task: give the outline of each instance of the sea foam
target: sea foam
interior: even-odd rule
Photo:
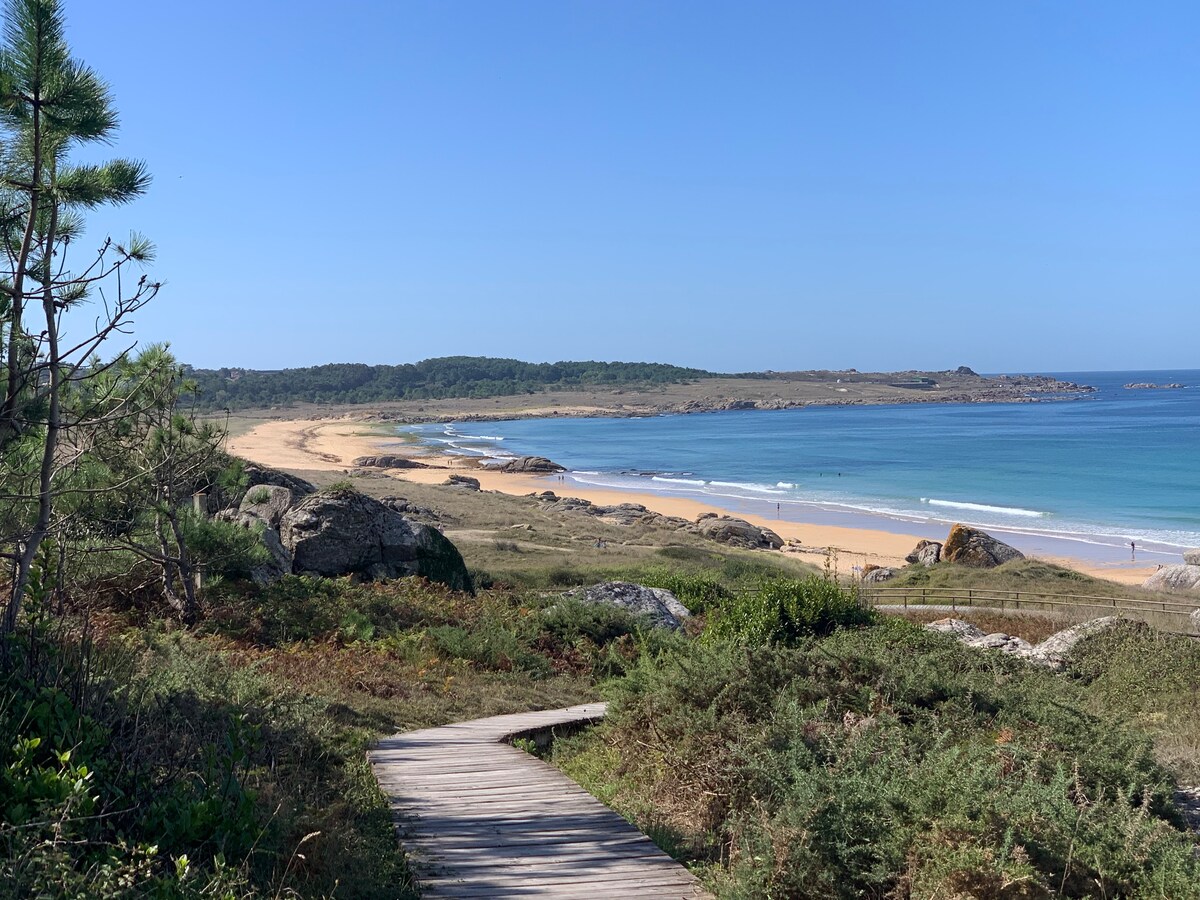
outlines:
[[[1007,507],[975,503],[944,500],[932,498],[920,498],[922,503],[932,506],[966,510],[974,512],[982,512],[1016,516],[1039,518],[1045,517],[1047,513],[1039,511],[1013,507]]]
[[[772,487],[756,483],[732,482],[714,480],[707,483],[715,487],[724,487],[750,491],[758,493],[781,494],[785,492]]]

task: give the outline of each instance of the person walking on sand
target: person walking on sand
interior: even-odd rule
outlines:
[[[1130,541],[1131,553],[1131,562],[1136,562],[1136,543],[1132,540]]]

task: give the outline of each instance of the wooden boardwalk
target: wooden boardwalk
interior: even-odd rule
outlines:
[[[381,741],[369,756],[376,777],[389,799],[400,838],[423,898],[577,898],[593,900],[608,898],[712,898],[689,872],[656,847],[650,839],[583,790],[560,771],[507,743],[511,738],[597,720],[604,715],[605,704],[593,704],[558,710],[501,716],[394,735]]]

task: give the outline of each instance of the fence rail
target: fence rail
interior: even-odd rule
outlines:
[[[1151,600],[1138,598],[1109,597],[1081,594],[1050,594],[1043,592],[1012,591],[991,589],[907,587],[862,587],[859,592],[860,602],[869,607],[882,606],[897,606],[906,609],[919,609],[924,606],[949,607],[955,611],[960,607],[969,609],[981,607],[1011,611],[1062,613],[1074,610],[1132,613],[1148,616],[1164,616],[1181,617],[1186,630],[1180,633],[1194,634],[1200,627],[1200,600],[1169,598]]]

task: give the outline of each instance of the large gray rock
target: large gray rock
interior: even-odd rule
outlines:
[[[961,643],[972,648],[994,650],[1021,656],[1028,656],[1033,647],[1022,638],[998,632],[994,633],[986,633],[971,623],[955,618],[944,618],[926,625],[926,629],[952,636]]]
[[[253,463],[246,462],[242,465],[248,491],[259,485],[270,485],[288,487],[296,497],[306,496],[313,493],[317,490],[315,486],[304,479],[279,470]]]
[[[1117,625],[1124,620],[1116,616],[1107,616],[1084,622],[1053,634],[1035,647],[1028,657],[1033,661],[1057,669],[1064,666],[1077,643],[1087,636]]]
[[[926,540],[920,540],[916,546],[905,558],[908,563],[932,566],[939,562],[943,545],[939,542]]]
[[[950,562],[977,568],[991,568],[1013,560],[1024,558],[1024,554],[1012,547],[992,537],[983,531],[961,524],[954,524],[941,550],[942,561]]]
[[[566,468],[543,457],[528,456],[509,460],[497,468],[500,472],[523,474],[546,474],[566,471]]]
[[[1200,565],[1200,548],[1185,550],[1183,556],[1185,564],[1192,565]]]
[[[952,636],[964,642],[979,639],[986,637],[986,633],[971,623],[952,617],[947,617],[930,623],[925,626],[928,630]]]
[[[475,491],[480,490],[480,482],[476,478],[455,473],[450,475],[447,480],[443,483],[446,486]]]
[[[441,515],[434,509],[416,504],[404,498],[395,496],[387,496],[379,498],[381,503],[394,511],[419,520],[426,519],[436,521],[442,519]]]
[[[647,587],[629,582],[604,582],[595,585],[566,592],[564,597],[588,604],[605,604],[619,607],[633,614],[645,617],[656,626],[678,630],[682,628],[683,621],[692,614],[669,590]]]
[[[1029,642],[1019,637],[997,632],[966,642],[968,646],[984,649],[995,650],[1024,657],[1029,656],[1033,648]]]
[[[886,567],[875,567],[865,572],[862,577],[862,584],[876,584],[885,582],[894,578],[897,574],[896,570]]]
[[[362,456],[353,460],[352,465],[356,467],[390,469],[408,469],[429,468],[426,464],[405,457],[393,455],[379,455],[377,456]]]
[[[698,533],[707,538],[730,545],[752,549],[766,548],[781,549],[784,541],[775,533],[769,529],[760,527],[734,517],[705,513],[698,518],[696,524]]]
[[[949,635],[967,646],[979,649],[997,650],[1027,659],[1034,663],[1057,669],[1063,668],[1076,644],[1085,637],[1124,621],[1118,617],[1110,616],[1091,620],[1058,632],[1035,646],[1021,638],[1003,633],[986,633],[969,622],[954,618],[941,619],[927,625],[926,629]]]
[[[379,501],[353,491],[319,492],[304,498],[284,514],[280,530],[282,544],[292,555],[294,573],[326,576],[355,575],[370,579],[392,578],[415,575],[444,583],[456,590],[472,590],[471,581],[461,555],[453,544],[434,528],[408,520]]]
[[[623,503],[615,506],[592,506],[592,513],[607,523],[622,526],[630,526],[656,516],[643,505],[634,503]]]
[[[272,529],[277,529],[284,513],[292,504],[295,496],[292,490],[286,486],[261,484],[249,489],[238,507],[239,512],[253,515],[267,523]]]
[[[1165,566],[1154,573],[1143,583],[1143,587],[1150,590],[1174,592],[1200,591],[1200,565],[1181,564],[1177,565]]]

